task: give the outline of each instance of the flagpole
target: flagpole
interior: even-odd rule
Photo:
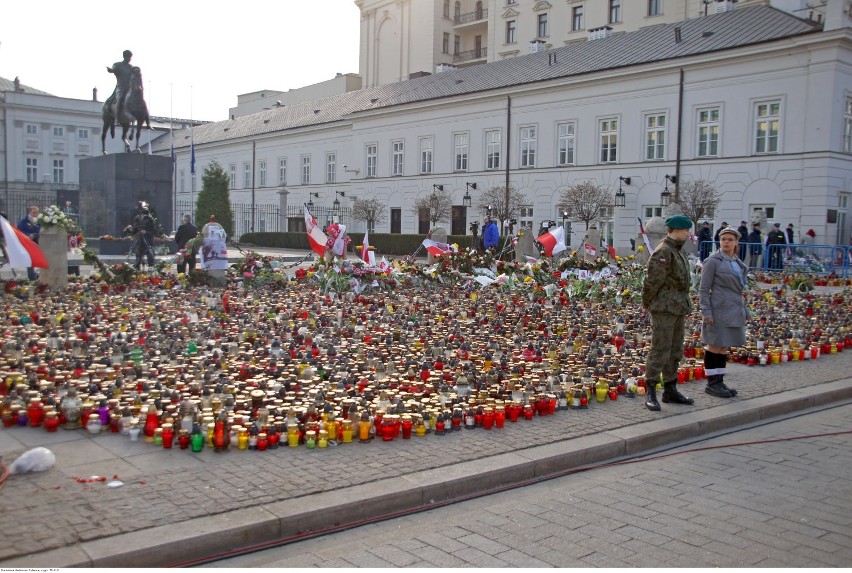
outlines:
[[[174,149],[173,126],[174,115],[173,110],[173,84],[170,83],[170,158],[172,170],[172,184],[173,206],[173,229],[177,229],[178,225],[181,219],[177,212],[177,196],[176,173],[176,165]]]
[[[191,165],[191,193],[190,210],[191,220],[195,220],[194,213],[194,203],[195,181],[194,156],[194,133],[193,110],[193,86],[191,85],[190,125],[191,135],[191,155],[190,159]]]

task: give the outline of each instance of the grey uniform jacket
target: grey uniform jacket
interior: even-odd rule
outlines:
[[[747,276],[748,270],[745,264],[736,257],[728,257],[720,251],[716,251],[704,261],[701,277],[700,292],[700,308],[702,316],[712,316],[716,326],[740,327],[745,324],[747,316],[746,306],[742,296],[743,286],[740,278],[732,266],[732,261],[739,267],[743,277]]]

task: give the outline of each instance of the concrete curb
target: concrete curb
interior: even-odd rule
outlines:
[[[296,535],[349,525],[399,512],[430,508],[435,504],[509,485],[518,485],[533,479],[650,450],[662,446],[783,415],[852,398],[852,379],[845,379],[702,410],[478,460],[417,472],[409,475],[274,503],[90,541],[2,562],[2,567],[163,567],[183,564],[231,551],[257,547]]]

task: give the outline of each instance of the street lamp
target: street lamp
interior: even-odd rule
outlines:
[[[313,197],[319,198],[319,193],[317,192],[311,192],[313,193],[309,193],[309,199],[307,203],[307,206],[310,211],[314,208],[314,204],[312,200],[312,196]]]
[[[475,182],[473,183],[466,182],[466,191],[463,197],[463,206],[467,208],[472,206],[472,199],[468,189],[472,189],[477,190],[477,185]]]
[[[618,190],[615,195],[615,207],[625,207],[626,203],[626,197],[624,192],[622,188],[622,183],[629,185],[631,184],[631,178],[619,176],[619,186]]]
[[[345,198],[345,192],[341,191],[335,191],[335,195],[336,193],[335,199],[333,203],[333,210],[335,213],[339,212],[341,204],[337,196],[344,196]]]
[[[665,185],[664,190],[661,194],[660,199],[660,207],[666,207],[670,205],[672,201],[672,194],[668,188],[668,184],[670,181],[673,185],[677,185],[677,177],[673,175],[668,175],[668,173],[665,177]]]

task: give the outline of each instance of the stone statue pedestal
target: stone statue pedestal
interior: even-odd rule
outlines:
[[[64,290],[68,283],[68,236],[65,231],[57,227],[51,227],[40,230],[39,245],[47,260],[49,268],[40,270],[39,282],[45,284],[51,290]]]
[[[537,258],[540,256],[539,252],[534,243],[534,239],[532,235],[532,231],[524,231],[522,235],[519,234],[517,243],[515,246],[515,262],[526,263],[527,261],[525,254]]]
[[[584,238],[583,255],[584,260],[590,261],[600,256],[602,250],[601,243],[601,235],[599,230],[595,227],[588,228],[588,230]],[[586,245],[589,245],[594,248],[594,254],[589,253],[586,249]]]

